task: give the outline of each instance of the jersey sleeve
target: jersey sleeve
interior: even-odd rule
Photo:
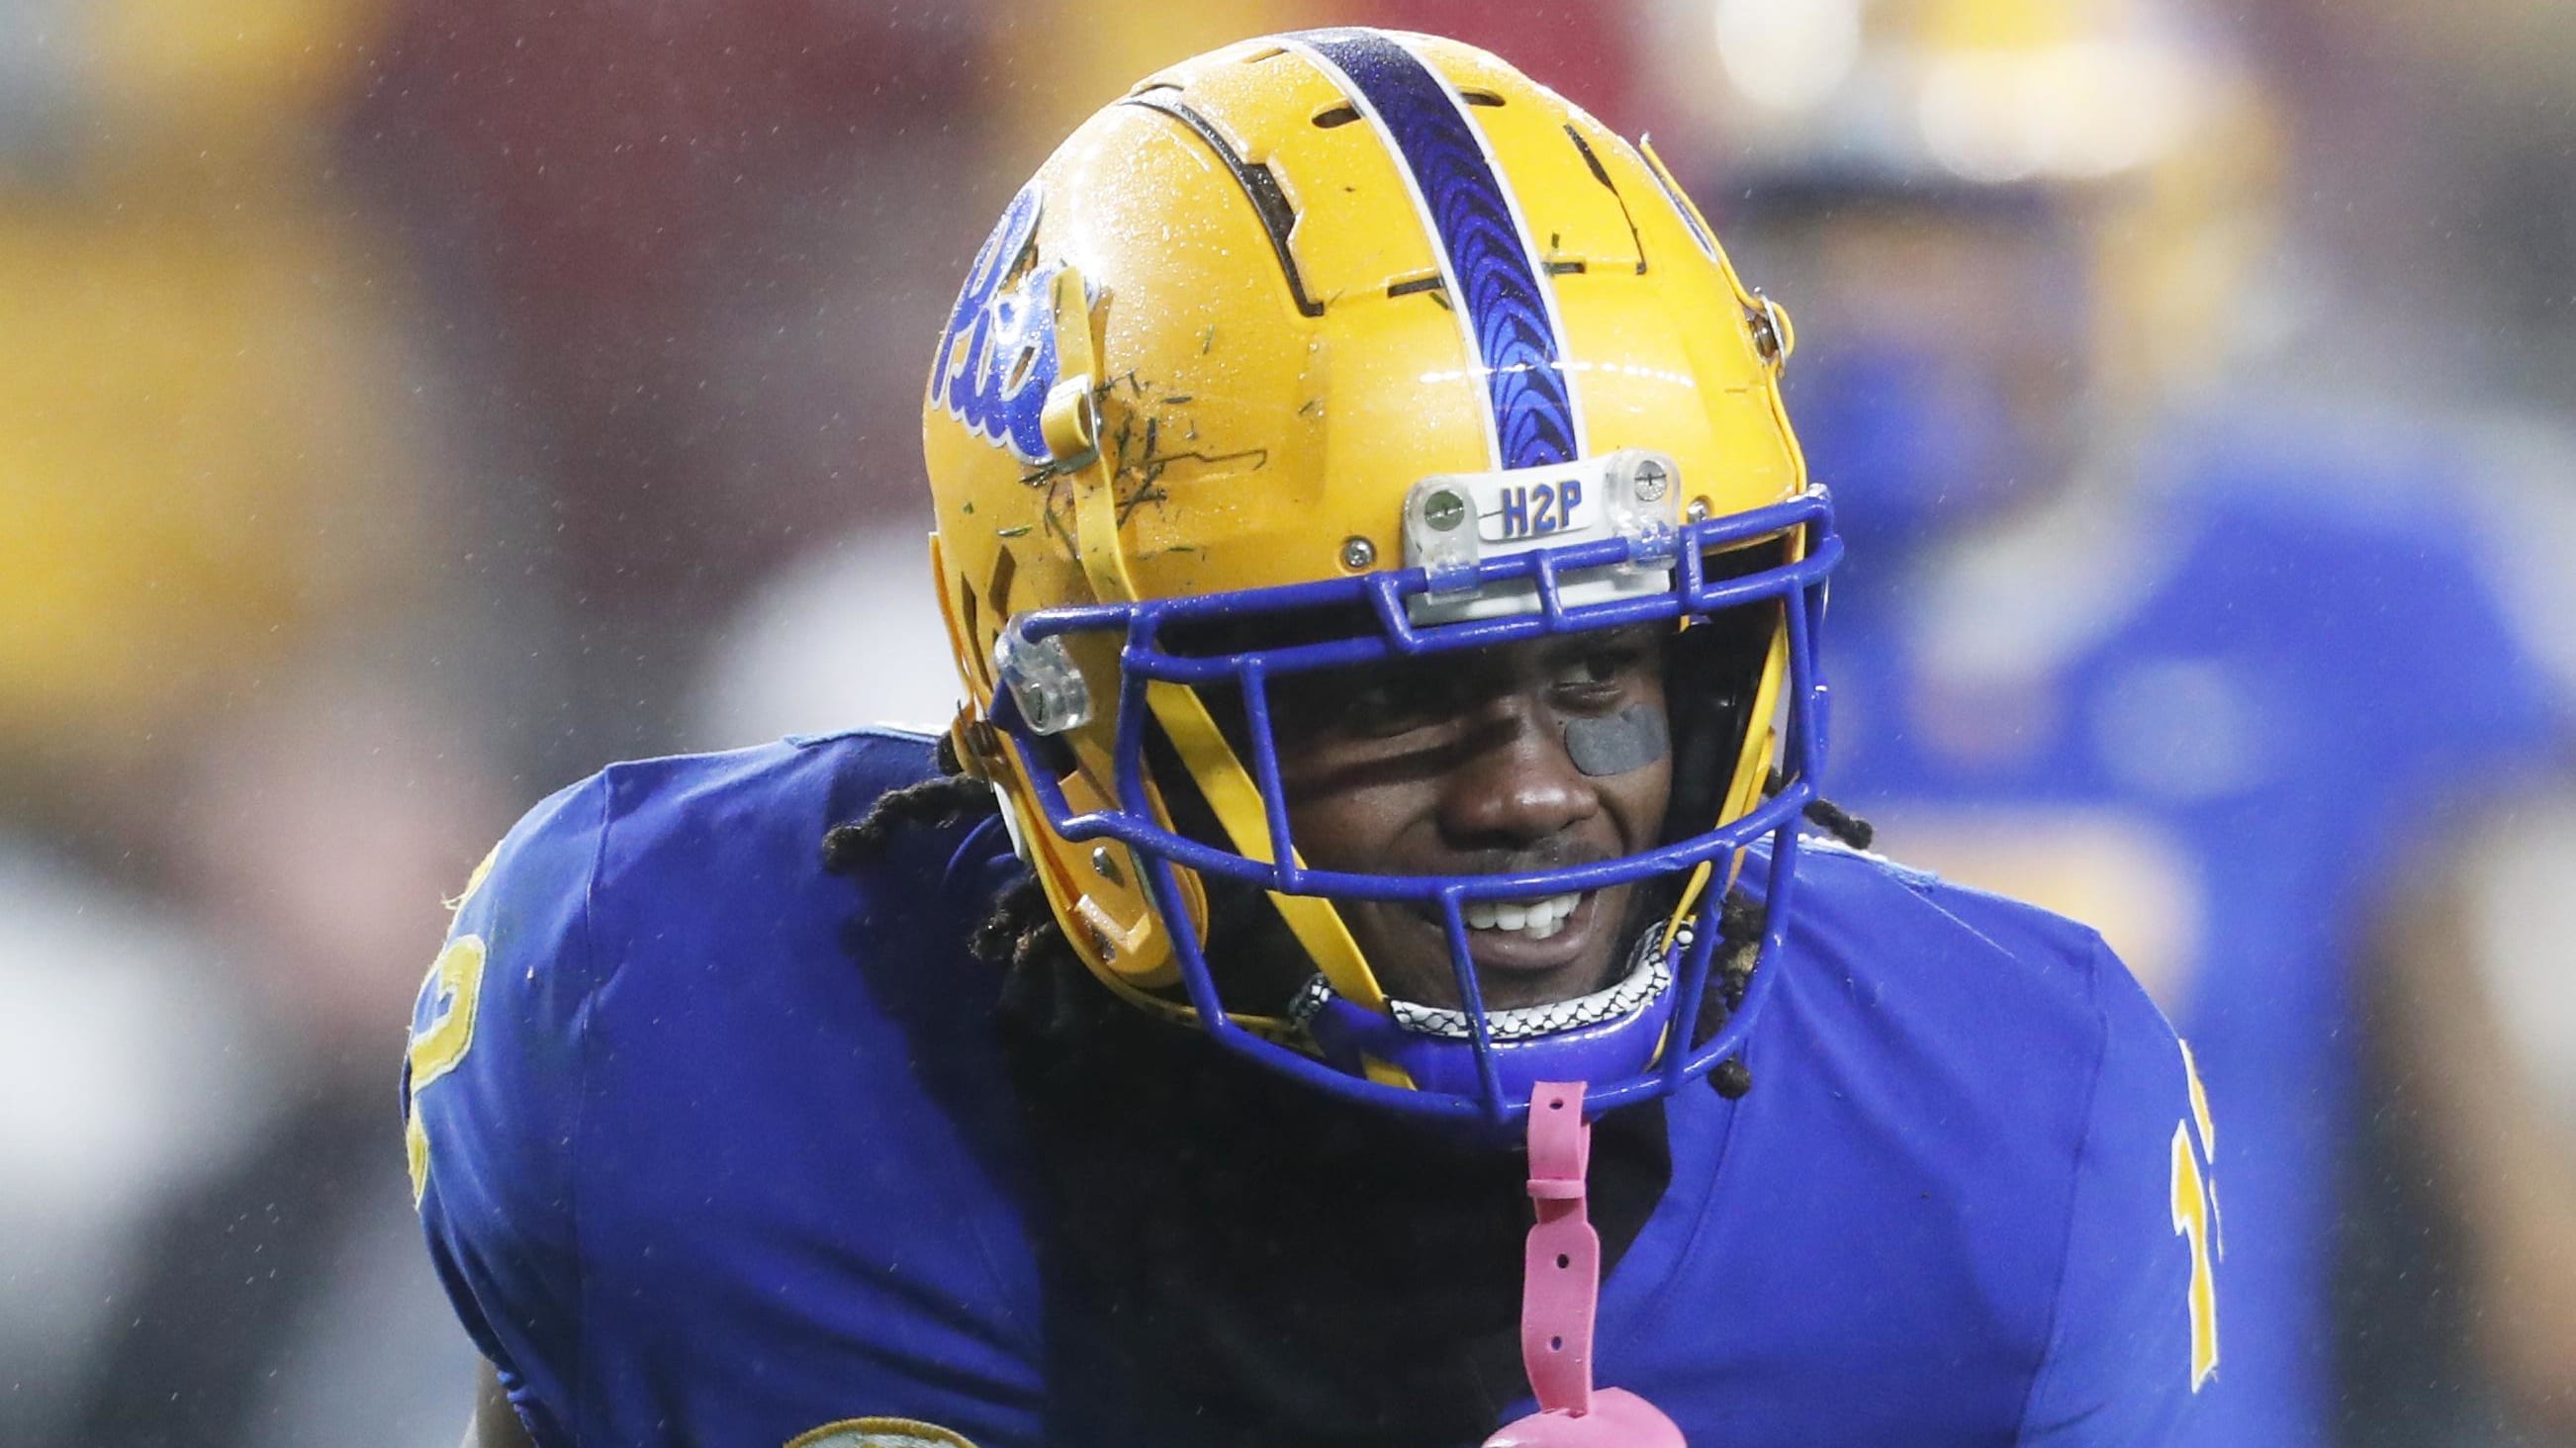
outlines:
[[[504,838],[468,884],[443,947],[415,1003],[403,1074],[404,1122],[413,1187],[437,1275],[469,1335],[491,1362],[539,1444],[569,1443],[580,1349],[573,1165],[582,1125],[583,1030],[597,986],[590,950],[590,899],[604,823],[605,783],[597,777],[544,801]]]
[[[2225,1247],[2212,1162],[2216,1129],[2186,1048],[2109,949],[2096,944],[2094,987],[2105,1036],[2082,1141],[2048,1348],[2025,1407],[2019,1442],[2027,1448],[2131,1448],[2191,1442],[2194,1416],[2220,1389],[2220,1272]]]

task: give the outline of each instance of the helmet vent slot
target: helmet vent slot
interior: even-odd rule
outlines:
[[[1356,108],[1347,103],[1340,103],[1319,112],[1312,117],[1312,124],[1319,129],[1333,129],[1356,121],[1361,118]]]
[[[1126,98],[1121,104],[1135,105],[1158,111],[1183,124],[1216,154],[1245,191],[1263,225],[1294,302],[1303,316],[1321,317],[1325,306],[1308,296],[1288,242],[1298,217],[1267,164],[1247,162],[1206,117],[1169,91],[1155,91]]]
[[[1563,128],[1594,178],[1601,184],[1615,193],[1617,189],[1592,147],[1573,124],[1567,123]]]
[[[1506,105],[1506,98],[1494,91],[1478,89],[1467,89],[1460,92],[1461,97],[1468,105],[1491,108],[1498,108]]]
[[[1562,127],[1594,179],[1610,192],[1630,233],[1632,245],[1636,251],[1635,274],[1642,275],[1648,271],[1641,238],[1623,195],[1608,173],[1595,150],[1573,123],[1569,122]]]
[[[996,614],[1006,617],[1010,614],[1010,596],[1016,573],[1015,555],[1009,547],[999,548],[987,591]]]
[[[963,658],[972,666],[978,679],[989,688],[992,683],[990,667],[979,645],[980,605],[977,591],[972,584],[961,581],[959,586],[960,598],[961,633],[968,642]]]

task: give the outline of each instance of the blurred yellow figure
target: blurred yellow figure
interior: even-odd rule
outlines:
[[[74,6],[12,68],[43,99],[0,179],[0,407],[0,758],[33,762],[13,773],[76,767],[76,778],[135,758],[190,715],[373,604],[397,604],[419,518],[390,419],[409,398],[387,342],[407,289],[369,250],[368,232],[334,184],[329,127],[356,87],[380,6],[372,0],[261,0],[212,6],[180,0],[103,0]]]

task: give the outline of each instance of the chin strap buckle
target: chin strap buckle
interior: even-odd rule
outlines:
[[[1686,1448],[1680,1430],[1650,1403],[1622,1389],[1594,1390],[1591,1365],[1600,1271],[1600,1242],[1586,1211],[1590,1129],[1582,1114],[1584,1084],[1540,1082],[1531,1093],[1527,1130],[1530,1177],[1526,1186],[1538,1216],[1526,1242],[1522,1339],[1524,1365],[1541,1411],[1507,1425],[1484,1442],[1490,1448]]]

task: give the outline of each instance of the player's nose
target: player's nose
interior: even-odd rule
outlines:
[[[1602,800],[1592,781],[1575,766],[1553,712],[1531,696],[1516,691],[1487,700],[1474,717],[1456,768],[1444,779],[1440,802],[1440,825],[1450,844],[1462,849],[1523,848],[1562,833],[1599,812]]]

